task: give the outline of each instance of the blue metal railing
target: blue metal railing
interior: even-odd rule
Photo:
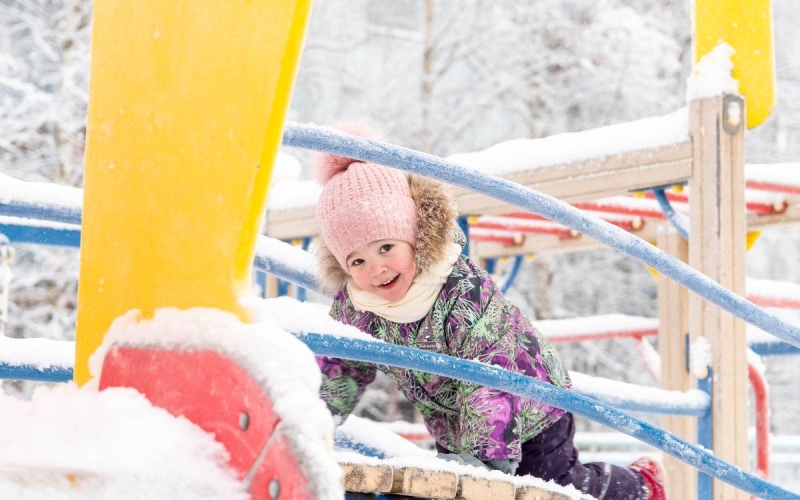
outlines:
[[[659,188],[653,190],[656,199],[666,219],[675,229],[681,237],[688,241],[689,237],[689,231],[682,216],[675,211],[670,202],[663,188]]]
[[[562,224],[608,245],[649,266],[732,314],[793,345],[800,347],[800,329],[771,314],[742,297],[733,293],[694,269],[643,240],[601,219],[588,215],[560,200],[496,176],[467,168],[434,156],[412,150],[342,133],[329,128],[307,125],[287,124],[283,140],[284,145],[335,154],[380,164],[432,178],[490,196]]]
[[[520,255],[516,255],[514,259],[512,266],[505,277],[503,282],[500,286],[501,290],[504,294],[508,293],[515,280],[518,275],[522,265],[524,256]]]
[[[492,387],[569,411],[605,425],[651,445],[681,460],[703,472],[763,499],[800,499],[800,495],[774,485],[716,457],[712,453],[645,422],[599,402],[526,376],[481,363],[406,347],[359,339],[314,333],[306,333],[297,335],[315,354],[359,361],[370,362],[396,367],[427,372],[484,386]]]

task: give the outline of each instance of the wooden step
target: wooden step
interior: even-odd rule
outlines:
[[[451,464],[442,468],[431,468],[393,465],[384,461],[367,457],[350,458],[338,460],[343,472],[342,484],[347,492],[364,493],[388,493],[417,498],[469,500],[570,500],[571,496],[532,485],[519,484],[521,478],[484,477],[470,473],[474,468],[465,466],[463,473],[455,472],[460,468]]]

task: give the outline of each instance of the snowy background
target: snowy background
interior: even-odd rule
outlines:
[[[289,119],[327,125],[343,119],[369,118],[389,141],[442,156],[479,150],[505,140],[582,130],[668,113],[683,106],[691,56],[690,2],[670,0],[567,0],[446,2],[431,0],[319,0],[315,5]],[[21,179],[82,186],[92,3],[87,0],[0,0],[0,171]],[[538,320],[614,313],[656,317],[656,282],[646,268],[613,250],[542,256],[526,264],[509,296],[527,313]],[[74,339],[78,257],[73,250],[18,246],[6,336]],[[794,33],[800,14],[793,0],[774,0],[777,105],[767,123],[747,134],[747,163],[800,162],[800,38]],[[652,384],[631,341],[558,346],[570,369],[623,381]],[[748,277],[800,282],[800,229],[788,227],[767,230],[748,256]],[[795,358],[770,358],[766,363],[772,403],[772,432],[781,435],[799,435],[800,367]],[[363,401],[361,413],[379,420],[392,420],[406,411],[401,397],[382,379]],[[29,396],[30,384],[3,382],[5,392]],[[289,151],[300,159],[307,178],[309,159],[305,152]],[[774,478],[791,488],[792,484],[774,467]]]

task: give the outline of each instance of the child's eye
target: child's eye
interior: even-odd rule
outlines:
[[[394,246],[391,244],[385,244],[381,246],[379,250],[379,253],[386,253]]]
[[[350,264],[351,267],[360,265],[361,264],[364,262],[363,259],[354,259]]]

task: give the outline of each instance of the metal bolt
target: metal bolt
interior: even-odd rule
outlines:
[[[268,492],[271,499],[276,499],[279,497],[281,488],[280,487],[280,483],[277,478],[273,478],[270,482],[268,488]]]
[[[241,412],[239,415],[239,425],[240,429],[244,431],[248,429],[250,420],[249,415],[247,412]]]
[[[741,104],[737,101],[732,100],[727,102],[727,121],[729,126],[734,128],[738,127],[741,122],[742,115],[742,111]]]

